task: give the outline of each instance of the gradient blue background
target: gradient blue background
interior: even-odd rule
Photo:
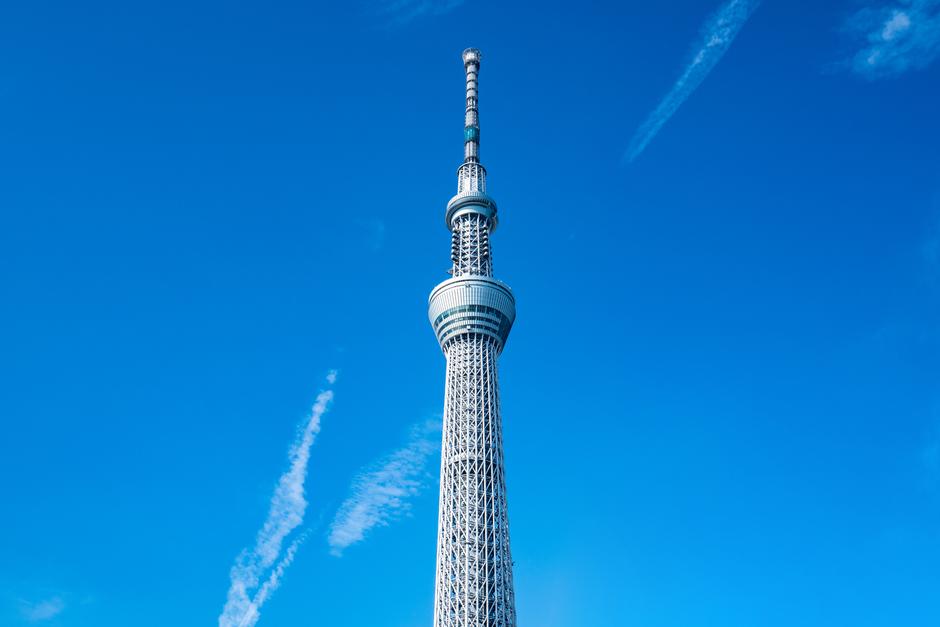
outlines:
[[[223,606],[232,559],[255,535],[294,433],[330,367],[341,371],[334,408],[325,418],[310,466],[308,526],[314,530],[258,624],[418,627],[431,621],[437,497],[434,477],[401,522],[377,530],[338,559],[327,554],[325,532],[355,473],[404,442],[410,425],[441,412],[444,362],[425,317],[427,294],[450,266],[443,213],[462,154],[463,46],[482,47],[481,98],[482,154],[503,219],[493,241],[496,273],[516,290],[520,316],[500,365],[519,622],[537,627],[937,626],[940,611],[940,67],[871,83],[837,66],[853,52],[840,29],[857,2],[764,2],[720,64],[633,165],[620,164],[628,139],[676,78],[715,0],[662,3],[474,2],[390,26],[374,4],[301,2],[12,2],[0,10],[0,420],[0,625],[23,625],[25,606],[58,596],[65,610],[44,624],[78,627],[211,625]]]

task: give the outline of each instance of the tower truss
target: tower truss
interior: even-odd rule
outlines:
[[[463,52],[466,81],[466,112],[464,134],[464,160],[458,169],[458,192],[448,203],[445,218],[452,235],[451,257],[453,277],[439,284],[429,296],[429,318],[447,361],[443,425],[434,627],[515,627],[516,622],[503,455],[502,431],[496,361],[503,348],[515,318],[515,300],[509,287],[494,278],[489,238],[497,224],[497,205],[486,193],[486,171],[479,159],[480,132],[478,108],[478,80],[481,52],[471,47]]]

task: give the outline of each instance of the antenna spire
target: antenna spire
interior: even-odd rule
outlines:
[[[478,76],[482,54],[478,48],[467,48],[462,54],[466,75],[466,110],[464,134],[465,148],[465,163],[479,163],[479,147],[480,135],[478,105]]]
[[[466,107],[464,133],[464,160],[458,171],[458,196],[470,194],[486,194],[486,172],[479,159],[480,132],[478,106],[478,76],[482,54],[478,48],[467,48],[462,54],[466,75]]]

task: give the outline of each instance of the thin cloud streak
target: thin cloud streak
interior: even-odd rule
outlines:
[[[293,561],[297,550],[306,538],[305,534],[294,540],[285,552],[284,556],[272,570],[268,578],[260,587],[246,609],[238,627],[248,627],[256,624],[260,617],[260,608],[280,585],[284,573]]]
[[[901,74],[911,70],[924,69],[940,58],[940,0],[892,0],[887,2],[881,1],[855,12],[845,24],[845,29],[860,48],[846,64],[855,74],[872,80]]]
[[[725,4],[707,21],[702,30],[702,39],[688,65],[671,90],[639,128],[632,139],[624,157],[625,162],[632,163],[643,152],[650,142],[678,109],[700,85],[725,54],[741,29],[759,5],[761,0],[731,0]]]
[[[284,572],[291,563],[304,536],[297,537],[282,554],[282,548],[286,539],[303,521],[307,505],[304,488],[311,448],[320,429],[321,420],[333,399],[333,391],[328,389],[319,393],[308,418],[289,451],[290,467],[280,478],[271,499],[268,515],[252,548],[243,550],[230,571],[231,581],[226,603],[218,620],[219,627],[251,627],[257,623],[262,605],[278,587]],[[335,370],[326,375],[328,383],[334,383],[337,375]]]
[[[363,540],[372,528],[388,525],[410,509],[410,499],[418,494],[423,487],[427,464],[432,455],[438,450],[440,425],[435,421],[428,421],[412,428],[408,442],[405,446],[380,461],[372,468],[363,472],[354,479],[350,495],[339,509],[333,521],[328,538],[331,554],[339,558],[345,549]]]
[[[52,598],[35,603],[22,602],[21,613],[22,617],[27,621],[33,623],[42,622],[53,619],[63,612],[65,608],[65,602],[59,597]]]
[[[442,15],[462,5],[466,0],[380,0],[371,3],[374,12],[379,18],[387,20],[387,26],[399,26],[404,25],[418,18],[430,15]]]

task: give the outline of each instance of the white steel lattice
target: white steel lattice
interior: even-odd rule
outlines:
[[[482,193],[486,193],[486,174],[485,170],[481,164],[473,162],[469,162],[461,165],[458,171],[458,195],[477,192]]]
[[[497,347],[492,339],[482,335],[470,335],[456,340],[448,346],[441,475],[440,510],[434,627],[516,626],[515,614],[497,375]]]
[[[458,192],[448,205],[446,219],[452,234],[452,278],[437,286],[430,297],[429,317],[447,360],[443,430],[434,627],[516,627],[516,622],[503,455],[502,431],[496,363],[515,318],[515,301],[508,287],[494,279],[489,237],[497,222],[495,202],[486,194],[486,171],[479,162],[478,79],[480,51],[468,48],[463,55],[466,73],[465,159],[458,171]]]
[[[467,213],[454,220],[452,236],[452,246],[453,276],[474,275],[492,277],[492,265],[489,238],[490,229],[488,218],[478,213]]]

